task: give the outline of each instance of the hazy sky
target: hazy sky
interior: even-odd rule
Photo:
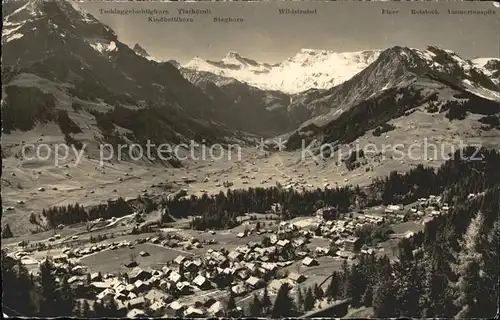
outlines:
[[[115,30],[122,42],[131,45],[138,43],[156,58],[164,60],[171,59],[186,62],[196,56],[218,61],[230,51],[236,51],[242,55],[256,60],[274,63],[294,55],[302,48],[327,49],[339,52],[386,48],[396,45],[423,48],[429,45],[435,45],[452,50],[465,58],[500,57],[500,8],[494,7],[492,3],[464,2],[262,2],[206,2],[192,3],[172,2],[168,3],[136,2],[119,3],[87,2],[78,4]],[[168,9],[170,17],[178,16],[177,8],[211,9],[212,14],[194,16],[195,23],[172,22],[158,23],[148,22],[148,14],[117,15],[100,13],[101,8],[123,9],[132,8]],[[317,15],[278,15],[278,8],[317,9]],[[449,15],[447,9],[472,9],[495,10],[494,14]],[[213,23],[213,17],[240,17],[244,19],[244,23]],[[439,15],[411,15],[412,9],[439,9]],[[399,9],[399,13],[394,15],[380,14],[383,9]]]

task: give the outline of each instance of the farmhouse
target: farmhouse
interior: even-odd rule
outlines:
[[[237,261],[238,261],[242,260],[243,256],[244,255],[240,252],[236,251],[231,251],[233,252],[230,252],[228,256],[230,260]]]
[[[310,257],[307,257],[303,259],[302,264],[302,265],[307,266],[315,266],[319,265],[318,261]]]
[[[360,242],[359,238],[355,237],[352,237],[348,238],[343,241],[344,247],[345,250],[348,251],[352,252],[356,252],[360,250]]]
[[[306,277],[303,275],[293,272],[288,275],[288,277],[289,279],[297,283],[301,283],[306,280]]]
[[[127,314],[127,318],[139,318],[146,317],[146,313],[143,311],[139,309],[131,309]]]
[[[206,278],[200,275],[198,275],[193,281],[193,283],[201,289],[206,289],[210,288],[210,284]]]
[[[184,262],[186,259],[187,258],[181,255],[180,255],[178,256],[174,259],[174,262],[179,265],[184,263]]]
[[[219,301],[217,301],[208,308],[210,309],[207,310],[209,314],[216,317],[220,317],[223,316],[224,312],[224,308],[223,304]]]
[[[184,311],[184,315],[185,317],[196,318],[203,318],[204,314],[204,312],[200,309],[192,307],[188,307],[188,309]]]
[[[128,272],[128,277],[130,282],[133,283],[137,281],[138,280],[144,281],[148,279],[152,276],[151,272],[143,270],[143,269],[136,267],[138,268],[134,268],[132,271]]]
[[[265,282],[261,279],[257,278],[253,276],[251,276],[244,282],[252,288],[256,289],[261,288],[265,285]]]
[[[247,293],[247,289],[244,284],[240,283],[240,284],[235,285],[231,287],[231,291],[237,296],[239,296],[243,295]]]

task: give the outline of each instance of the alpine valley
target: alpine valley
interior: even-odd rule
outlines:
[[[342,317],[348,314],[352,318],[493,318],[498,297],[498,239],[500,116],[500,58],[466,57],[442,47],[411,48],[397,45],[354,52],[338,52],[322,48],[301,50],[279,63],[260,62],[232,51],[218,62],[190,56],[187,63],[154,57],[143,43],[124,44],[119,34],[79,7],[77,0],[4,0],[2,42],[2,267],[4,316],[105,318],[186,317]],[[468,151],[465,159],[457,156],[462,149]]]

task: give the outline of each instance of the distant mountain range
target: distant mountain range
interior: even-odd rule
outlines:
[[[263,90],[276,90],[291,94],[302,92],[312,88],[319,89],[326,89],[340,84],[365,68],[371,63],[376,60],[381,51],[375,50],[339,53],[325,50],[302,49],[294,56],[277,64],[272,65],[245,58],[234,52],[229,52],[225,58],[217,62],[195,58],[182,67],[188,69],[209,72],[221,76],[233,78]]]
[[[94,139],[101,141],[144,141],[149,138],[159,142],[178,142],[192,139],[214,141],[248,138],[253,134],[268,137],[289,133],[289,147],[293,149],[301,138],[319,137],[324,141],[348,141],[416,108],[437,105],[438,112],[455,114],[476,113],[489,118],[484,122],[496,127],[500,97],[500,58],[480,58],[470,61],[449,50],[433,47],[422,50],[396,46],[388,49],[343,53],[321,50],[304,49],[289,59],[273,65],[245,58],[234,52],[217,62],[195,58],[183,66],[173,60],[162,62],[154,58],[138,43],[131,48],[120,41],[115,32],[81,9],[73,2],[33,0],[25,2],[4,0],[3,13],[4,27],[2,35],[3,53],[2,70],[4,99],[2,103],[3,133],[15,134],[17,130],[28,131],[41,124],[57,123],[68,141],[80,140],[86,131],[92,131]]]

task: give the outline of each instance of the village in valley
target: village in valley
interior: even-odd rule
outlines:
[[[10,247],[9,256],[19,260],[34,272],[38,272],[38,264],[50,258],[57,270],[63,270],[74,296],[90,305],[97,303],[103,304],[113,300],[118,310],[129,318],[146,316],[216,317],[225,315],[244,316],[253,297],[266,297],[272,301],[283,284],[288,284],[294,297],[308,288],[315,288],[315,302],[309,312],[317,311],[336,303],[326,292],[332,272],[340,270],[347,265],[355,264],[360,256],[387,255],[394,258],[398,239],[411,237],[435,217],[446,213],[450,208],[437,196],[430,196],[410,205],[404,206],[399,204],[370,208],[342,214],[334,207],[320,206],[314,215],[285,221],[279,219],[274,210],[279,210],[278,204],[265,214],[246,214],[237,227],[227,230],[211,230],[199,231],[187,229],[163,228],[153,223],[148,223],[144,233],[139,227],[125,232],[108,228],[93,235],[92,229],[104,225],[118,225],[115,217],[105,221],[101,219],[86,224],[89,237],[53,235],[44,242],[22,242]],[[128,222],[138,227],[144,214],[135,212],[131,215]],[[228,298],[233,300],[233,310],[228,310]]]
[[[498,11],[488,2],[464,2],[460,10],[446,10],[444,4],[426,2],[427,10],[416,10],[414,1],[394,4],[389,18],[385,2],[363,6],[346,1],[322,3],[293,1],[225,4],[219,1],[118,1],[112,2],[56,0],[3,0],[1,134],[1,183],[2,203],[1,226],[2,310],[4,318],[212,318],[479,319],[498,318],[500,217],[500,61],[498,57]],[[359,21],[350,21],[353,9]]]

